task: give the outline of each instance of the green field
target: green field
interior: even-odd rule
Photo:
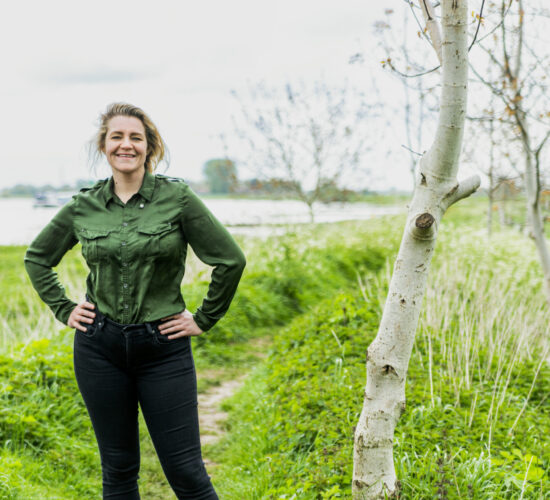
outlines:
[[[193,341],[201,391],[244,372],[248,374],[244,387],[223,405],[229,413],[226,436],[217,444],[205,447],[205,455],[216,464],[209,470],[221,499],[313,499],[350,498],[353,432],[361,408],[365,377],[365,352],[376,331],[402,229],[403,216],[353,223],[305,226],[278,238],[241,240],[249,263],[230,313],[214,330]],[[550,431],[549,311],[541,291],[541,275],[532,243],[516,231],[497,228],[490,242],[485,235],[482,201],[470,200],[462,207],[453,208],[443,222],[409,369],[406,411],[396,429],[395,461],[402,487],[401,498],[545,499],[549,489]],[[100,497],[100,472],[95,440],[72,373],[72,331],[57,324],[31,288],[22,266],[23,247],[0,247],[0,349],[0,499],[91,499]],[[140,482],[142,498],[172,498],[143,430],[143,465]],[[82,297],[86,268],[75,250],[63,260],[58,271],[72,298]],[[207,284],[208,272],[193,259],[183,290],[191,309],[198,304]]]

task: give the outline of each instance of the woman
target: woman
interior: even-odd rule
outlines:
[[[90,416],[100,451],[103,480],[103,498],[140,499],[137,483],[139,466],[138,402],[167,478],[178,499],[217,499],[201,457],[197,409],[197,390],[190,338],[210,329],[227,312],[245,265],[245,258],[235,241],[182,180],[152,174],[164,154],[164,143],[156,127],[142,110],[129,104],[114,103],[102,116],[94,143],[97,154],[105,156],[112,169],[112,177],[83,190],[64,206],[30,245],[25,256],[25,265],[34,287],[59,320],[75,329],[74,365],[77,382]],[[187,310],[180,291],[188,243],[203,262],[214,267],[207,295],[194,315]],[[82,253],[89,267],[86,300],[78,304],[68,299],[53,269],[77,242],[82,243]]]

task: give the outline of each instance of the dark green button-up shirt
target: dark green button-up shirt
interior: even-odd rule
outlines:
[[[34,287],[43,301],[51,308],[57,319],[66,324],[72,310],[77,304],[68,298],[53,269],[67,252],[79,241],[82,245],[82,252],[90,271],[86,281],[89,300],[109,318],[124,324],[153,321],[183,311],[185,304],[180,288],[184,272],[188,243],[202,262],[214,267],[207,295],[195,315],[196,324],[204,331],[212,327],[226,312],[234,295],[245,265],[245,257],[229,233],[182,180],[146,172],[140,190],[125,204],[114,194],[112,178],[100,181],[92,188],[82,190],[60,210],[30,245],[25,256],[25,266]]]

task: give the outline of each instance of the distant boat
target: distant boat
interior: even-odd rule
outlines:
[[[67,203],[70,200],[74,193],[70,192],[44,192],[42,193],[37,193],[34,198],[33,207],[37,208],[52,207],[60,207]]]

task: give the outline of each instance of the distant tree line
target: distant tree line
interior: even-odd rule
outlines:
[[[266,196],[278,198],[286,198],[295,197],[299,188],[298,181],[275,177],[269,178],[255,178],[239,180],[235,162],[228,158],[222,159],[212,159],[206,162],[203,167],[203,173],[207,184],[201,185],[196,183],[193,187],[199,191],[215,194],[230,194],[260,196]],[[361,192],[339,187],[334,179],[325,179],[319,184],[317,201],[325,203],[353,201],[362,195],[369,194],[365,189]]]
[[[48,184],[39,186],[28,184],[17,184],[11,187],[4,188],[0,190],[0,197],[33,197],[37,194],[45,192],[52,192],[77,191],[85,187],[89,187],[95,183],[91,180],[79,179],[73,184],[65,184],[61,186],[55,186]]]

